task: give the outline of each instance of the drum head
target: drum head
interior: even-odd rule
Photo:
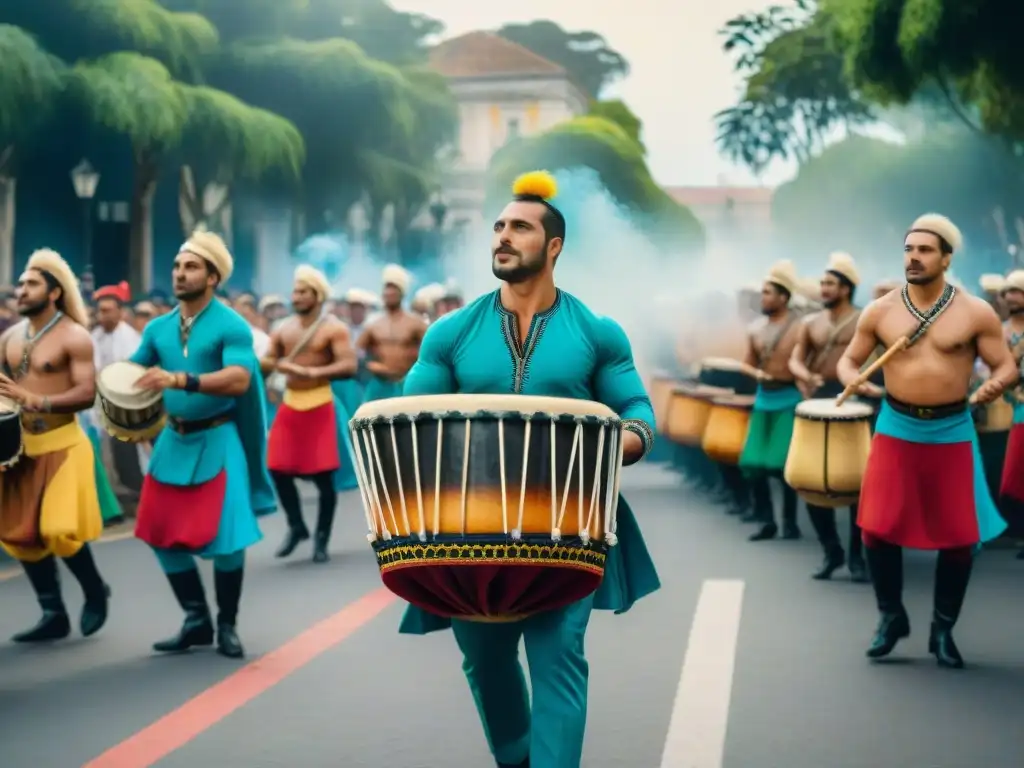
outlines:
[[[712,398],[712,404],[718,406],[722,406],[746,409],[747,410],[752,409],[756,398],[754,396],[734,395],[727,395],[729,396],[717,397]]]
[[[618,415],[606,405],[592,401],[562,398],[509,395],[456,394],[403,397],[374,401],[362,405],[353,416],[353,420],[427,416],[444,416],[450,414],[499,414],[508,413],[531,414],[552,414],[572,417],[576,416],[606,419],[617,419]]]
[[[726,371],[740,371],[742,368],[742,363],[734,359],[726,358],[710,357],[712,358],[706,358],[701,361],[701,368],[704,369]]]
[[[870,419],[875,411],[868,405],[863,403],[846,401],[841,405],[837,405],[834,398],[810,399],[799,404],[796,409],[797,416],[815,420],[841,421]]]
[[[131,410],[148,407],[161,399],[162,393],[142,390],[136,387],[136,383],[146,371],[145,367],[126,361],[113,363],[102,370],[97,378],[97,389],[100,396],[114,405]]]

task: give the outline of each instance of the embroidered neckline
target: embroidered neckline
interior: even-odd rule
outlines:
[[[510,354],[513,370],[511,392],[520,395],[528,379],[531,359],[549,320],[560,307],[562,300],[562,291],[556,288],[555,300],[549,308],[533,315],[524,344],[521,340],[520,328],[517,316],[502,305],[500,289],[495,291],[494,305],[501,321],[504,340]]]
[[[920,326],[910,338],[908,346],[911,346],[921,338],[938,318],[951,304],[957,292],[956,288],[947,282],[942,293],[938,299],[931,307],[924,311],[919,310],[913,303],[909,295],[909,283],[904,285],[900,295],[908,312],[918,320]]]

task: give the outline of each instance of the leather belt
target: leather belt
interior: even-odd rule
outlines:
[[[885,400],[893,410],[910,417],[922,420],[935,420],[957,415],[965,412],[968,407],[967,399],[952,403],[930,406],[921,406],[905,403],[887,395]]]
[[[186,420],[176,417],[168,417],[167,422],[168,427],[179,434],[186,435],[208,430],[234,421],[234,414],[230,412],[204,419],[190,420]]]

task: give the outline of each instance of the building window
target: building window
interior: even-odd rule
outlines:
[[[506,134],[509,141],[519,138],[520,134],[520,125],[518,119],[513,118],[508,120],[506,124]]]

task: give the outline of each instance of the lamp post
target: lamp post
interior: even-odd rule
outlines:
[[[94,289],[94,280],[92,260],[92,201],[95,195],[100,179],[100,175],[87,159],[83,159],[71,172],[71,178],[76,196],[81,200],[83,214],[83,255],[84,269],[82,275],[82,284],[87,293]]]

